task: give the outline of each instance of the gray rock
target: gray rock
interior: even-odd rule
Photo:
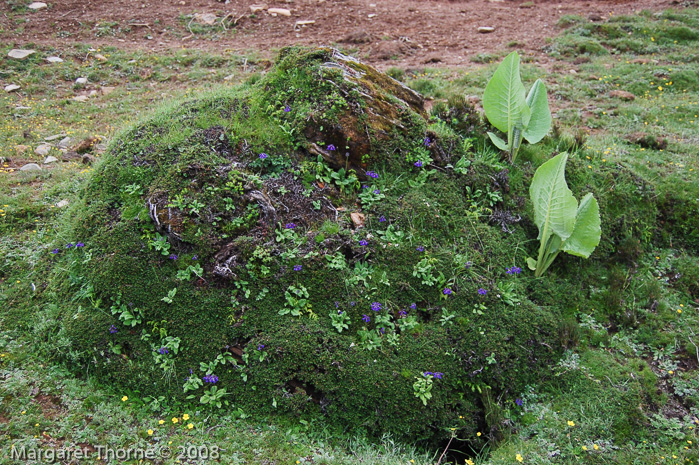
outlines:
[[[22,60],[37,52],[35,50],[23,49],[13,49],[8,53],[8,57],[11,58],[15,59]]]
[[[194,21],[197,23],[205,25],[214,25],[217,19],[217,15],[210,13],[195,13],[193,17]]]
[[[30,164],[26,164],[20,168],[20,171],[39,171],[42,169],[41,168],[38,164],[34,163],[28,163]]]
[[[50,63],[59,63],[64,62],[62,61],[64,60],[59,57],[51,56],[53,57],[48,57],[46,60]]]
[[[493,27],[488,27],[482,26],[484,27],[479,27],[478,30],[479,33],[491,33],[495,31],[495,28]]]
[[[38,155],[43,156],[47,156],[52,148],[51,145],[46,144],[42,144],[35,148],[34,152]]]
[[[14,91],[20,89],[20,87],[19,85],[11,84],[4,87],[4,91],[9,93]]]
[[[59,141],[58,146],[61,148],[67,148],[70,144],[72,141],[73,140],[69,137],[66,137]]]
[[[88,79],[83,77],[81,77],[76,79],[75,84],[84,85],[88,83]]]
[[[56,205],[57,208],[63,208],[69,205],[69,201],[64,199],[64,200],[59,201]]]
[[[32,2],[34,3],[29,4],[27,8],[37,11],[42,9],[47,8],[48,5],[46,3],[40,2]]]
[[[45,138],[46,141],[51,141],[56,140],[60,138],[64,137],[67,135],[64,133],[62,134],[57,134],[46,137]]]
[[[57,162],[59,160],[55,157],[51,156],[47,156],[44,161],[44,164],[48,164]]]

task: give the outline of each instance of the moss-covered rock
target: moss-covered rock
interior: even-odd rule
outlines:
[[[70,269],[68,278],[55,281],[67,301],[62,317],[64,335],[70,340],[69,360],[101,378],[143,396],[205,399],[214,374],[228,404],[249,413],[293,415],[307,419],[321,417],[338,428],[361,428],[377,434],[386,431],[414,440],[447,438],[456,425],[462,437],[471,437],[487,423],[484,407],[488,399],[516,396],[526,385],[546,377],[561,351],[559,318],[567,305],[551,306],[555,298],[538,283],[540,297],[526,298],[528,279],[504,270],[523,261],[523,250],[514,246],[527,240],[525,229],[510,230],[488,220],[493,208],[522,210],[522,199],[510,192],[508,171],[471,158],[466,137],[446,127],[429,131],[419,96],[376,70],[329,50],[294,49],[283,50],[279,62],[265,77],[235,89],[221,89],[164,109],[116,137],[71,211],[72,219],[64,234],[85,242],[60,269]],[[366,224],[352,223],[349,213],[363,208]]]

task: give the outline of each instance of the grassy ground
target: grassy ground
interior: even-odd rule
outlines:
[[[557,149],[576,149],[583,166],[596,175],[621,165],[639,179],[627,197],[650,195],[661,206],[660,220],[674,226],[650,230],[643,222],[625,222],[639,242],[615,244],[620,258],[615,265],[586,269],[600,281],[572,313],[565,357],[552,369],[550,383],[532,386],[520,394],[521,404],[494,403],[490,423],[508,426],[497,434],[485,430],[476,437],[455,437],[450,447],[461,450],[459,462],[504,464],[519,463],[698,463],[699,343],[697,231],[690,226],[699,201],[699,137],[698,10],[665,13],[613,18],[600,26],[574,16],[564,20],[565,34],[549,43],[549,54],[557,60],[549,74],[532,62],[524,66],[523,77],[528,86],[539,76],[546,81],[561,136],[524,149],[521,162],[537,165]],[[0,177],[0,302],[5,310],[0,318],[0,366],[4,381],[0,387],[0,463],[12,463],[10,448],[80,446],[140,447],[219,446],[222,463],[436,463],[442,450],[419,452],[386,439],[377,442],[355,437],[338,437],[316,424],[261,418],[239,411],[220,414],[175,403],[164,409],[132,393],[114,392],[89,377],[80,381],[53,363],[62,348],[43,345],[41,334],[56,329],[49,317],[28,320],[23,314],[40,304],[36,289],[43,272],[39,266],[56,240],[57,223],[66,221],[56,203],[73,199],[91,168],[79,161],[50,165],[38,173],[20,173],[17,168],[28,162],[44,162],[32,150],[50,135],[65,134],[77,141],[96,135],[107,141],[116,130],[136,120],[164,101],[194,95],[211,84],[230,85],[249,79],[268,65],[255,59],[182,50],[165,56],[115,50],[93,50],[86,46],[59,50],[42,49],[24,62],[3,62],[2,84],[21,84],[21,91],[5,95],[0,103],[0,114],[11,115],[0,122],[0,155],[7,159]],[[470,70],[427,69],[411,74],[395,69],[390,73],[424,94],[442,100],[458,94],[480,95],[495,65],[476,65]],[[609,95],[615,89],[634,93],[633,101]],[[42,59],[60,52],[65,62],[51,65]],[[98,91],[84,103],[72,98]],[[88,85],[74,85],[77,77],[88,77]],[[21,154],[17,148],[24,144],[32,148]],[[104,96],[103,87],[116,87]],[[200,463],[187,458],[180,463]]]

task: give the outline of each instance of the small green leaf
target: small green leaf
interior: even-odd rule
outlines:
[[[530,257],[529,256],[526,260],[527,265],[530,270],[535,271],[536,269],[536,264],[537,264],[536,260]]]
[[[492,132],[487,133],[491,140],[499,149],[504,151],[508,151],[509,149],[507,142],[506,142]]]
[[[551,114],[548,103],[546,88],[541,80],[537,80],[527,96],[527,103],[531,111],[531,117],[528,125],[524,131],[524,137],[531,145],[538,142],[549,132],[551,125]]]
[[[562,250],[570,254],[581,257],[588,258],[599,243],[601,238],[601,222],[598,203],[591,193],[589,193],[582,198],[579,206],[577,212],[574,230],[570,237],[563,243]]]
[[[501,131],[508,134],[508,139],[511,138],[512,129],[519,123],[525,128],[529,124],[530,111],[525,98],[525,88],[521,81],[519,69],[519,56],[516,52],[512,52],[502,62],[485,88],[483,99],[483,104],[486,116],[492,125]]]
[[[576,200],[567,185],[565,178],[565,167],[568,156],[566,152],[552,158],[537,169],[530,186],[530,195],[534,209],[535,222],[539,229],[539,238],[542,242],[546,242],[552,233],[558,235],[563,242],[572,234],[575,224],[575,218],[578,206]]]

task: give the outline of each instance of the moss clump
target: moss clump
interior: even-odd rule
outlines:
[[[481,125],[463,104],[445,111],[455,125],[428,128],[419,95],[372,69],[329,50],[287,49],[266,77],[236,89],[225,89],[165,108],[117,137],[73,206],[66,234],[87,244],[56,268],[56,291],[73,302],[62,310],[62,333],[70,342],[69,361],[120,388],[142,395],[202,398],[211,385],[197,381],[214,373],[228,403],[249,413],[292,415],[306,419],[324,417],[331,426],[365,429],[377,434],[388,431],[405,438],[437,440],[449,435],[448,428],[457,425],[463,435],[471,438],[483,422],[488,399],[513,395],[544,377],[561,352],[561,307],[551,307],[548,296],[538,301],[525,298],[528,280],[504,273],[505,266],[523,262],[522,251],[512,253],[511,243],[527,239],[522,228],[510,234],[498,223],[488,223],[494,209],[521,209],[523,203],[509,191],[509,172],[473,156],[468,139],[484,137],[473,129]],[[424,403],[415,394],[420,383],[431,386]],[[360,201],[364,217],[349,215]],[[511,178],[521,187],[523,175],[519,171]],[[457,173],[450,166],[463,158]]]

